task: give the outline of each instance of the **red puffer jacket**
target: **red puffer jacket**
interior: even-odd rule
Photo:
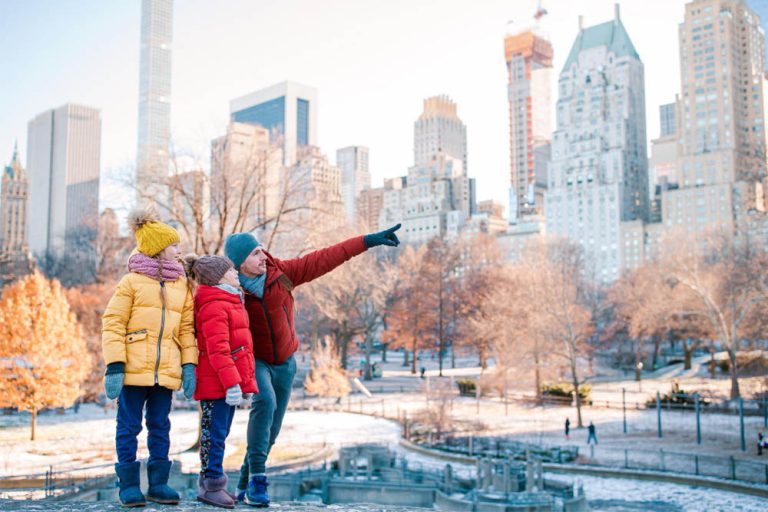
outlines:
[[[262,300],[246,291],[245,298],[245,306],[249,316],[251,333],[254,341],[254,353],[256,358],[270,364],[283,364],[298,348],[298,338],[296,334],[294,320],[294,301],[291,292],[292,288],[315,279],[329,272],[348,260],[366,251],[363,236],[358,236],[335,245],[315,251],[299,258],[287,260],[280,260],[267,254],[267,276]]]
[[[197,384],[194,396],[195,400],[211,400],[224,398],[229,387],[239,384],[243,393],[257,393],[258,389],[255,379],[255,364],[253,356],[253,346],[248,317],[239,296],[213,286],[199,285],[195,293],[194,304],[199,360],[196,370]]]

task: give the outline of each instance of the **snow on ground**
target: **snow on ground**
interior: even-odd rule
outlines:
[[[558,474],[550,476],[556,479],[582,485],[591,510],[607,510],[609,504],[614,505],[610,510],[626,510],[675,512],[679,511],[692,512],[754,512],[765,511],[768,505],[764,499],[709,488],[671,484],[660,482],[586,476],[571,476]]]
[[[589,501],[614,500],[617,506],[630,506],[635,510],[654,510],[652,504],[667,506],[669,511],[713,512],[758,511],[766,509],[765,501],[755,497],[698,487],[656,482],[635,481],[626,479],[579,476],[575,477],[559,474],[548,474],[547,477],[581,483]],[[440,470],[445,468],[447,462],[408,451],[398,445],[400,427],[392,421],[355,414],[343,413],[326,413],[302,411],[288,413],[278,443],[292,443],[304,440],[323,441],[338,447],[363,443],[386,443],[396,452],[397,456],[406,458],[411,469]],[[455,474],[465,477],[474,475],[475,466],[452,463]],[[592,510],[602,510],[599,505]]]
[[[51,465],[57,471],[114,463],[115,410],[102,408],[93,404],[82,405],[77,414],[69,410],[64,414],[47,414],[39,417],[36,432],[38,437],[34,442],[30,440],[29,415],[0,416],[0,476],[43,474]],[[197,434],[197,410],[178,410],[171,414],[171,454],[187,449],[195,442]],[[146,457],[146,429],[139,435],[139,457]]]

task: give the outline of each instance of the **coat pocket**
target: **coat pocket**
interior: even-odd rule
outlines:
[[[148,331],[145,329],[141,330],[126,333],[126,343],[130,344],[138,341],[145,340],[148,335]]]
[[[237,361],[238,357],[243,355],[245,354],[241,353],[245,348],[244,346],[241,346],[231,351],[230,353],[235,361]]]
[[[145,329],[126,333],[126,354],[127,358],[126,373],[141,373],[151,367],[150,360],[148,356],[148,331]]]

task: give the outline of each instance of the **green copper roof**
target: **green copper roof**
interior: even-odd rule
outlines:
[[[21,170],[21,165],[18,160],[18,156],[17,141],[14,146],[14,150],[12,159],[9,165],[5,166],[5,172],[9,177],[14,178],[16,174],[17,169]]]
[[[587,28],[581,31],[575,40],[563,69],[564,70],[568,69],[577,59],[580,52],[584,50],[600,46],[607,46],[609,51],[614,53],[617,57],[630,56],[639,59],[639,56],[632,43],[623,25],[620,20],[614,20]]]

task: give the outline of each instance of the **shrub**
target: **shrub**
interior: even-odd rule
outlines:
[[[570,398],[573,396],[573,385],[569,383],[557,383],[555,384],[544,384],[542,387],[542,393],[545,395]],[[579,386],[579,394],[582,402],[589,402],[591,391],[591,384],[586,383]]]
[[[458,379],[456,383],[462,396],[476,396],[476,381],[469,379]]]
[[[679,384],[675,383],[671,392],[660,396],[661,403],[665,404],[668,402],[672,404],[683,405],[695,405],[695,398],[694,393],[686,391],[679,387]],[[646,402],[646,407],[653,408],[651,407],[656,407],[656,397],[651,397]],[[699,400],[700,405],[708,405],[710,402],[700,397]]]

